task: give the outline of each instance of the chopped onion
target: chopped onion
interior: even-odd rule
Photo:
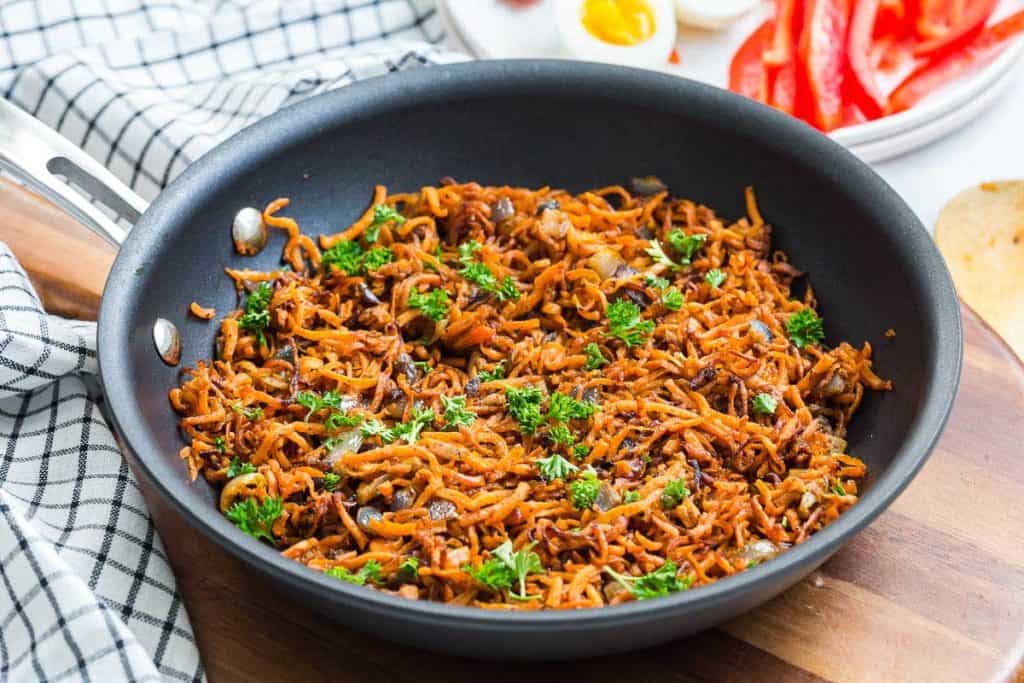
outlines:
[[[545,209],[541,215],[539,225],[541,232],[548,236],[556,239],[560,239],[564,238],[571,224],[565,213],[555,209]]]
[[[746,544],[738,553],[737,557],[748,562],[761,562],[772,558],[782,552],[783,548],[766,539],[759,539]]]
[[[617,251],[607,248],[597,251],[590,259],[590,267],[601,276],[602,279],[607,279],[613,277],[619,268],[625,264]]]
[[[352,430],[340,433],[334,438],[334,444],[324,459],[328,464],[332,466],[341,458],[344,453],[350,452],[357,453],[363,443],[363,437],[358,429]]]

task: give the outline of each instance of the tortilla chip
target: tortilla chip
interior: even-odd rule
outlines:
[[[936,225],[935,238],[941,252],[947,261],[960,296],[1005,339],[1020,357],[1024,359],[1024,181],[987,182],[960,193],[945,206]]]

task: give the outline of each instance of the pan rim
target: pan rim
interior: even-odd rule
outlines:
[[[98,356],[100,373],[116,431],[138,470],[192,527],[249,566],[297,591],[314,594],[334,607],[354,606],[433,627],[443,625],[511,631],[633,624],[672,614],[709,609],[717,602],[756,594],[768,586],[789,586],[789,577],[806,575],[881,514],[914,478],[929,456],[948,420],[960,381],[963,341],[959,304],[948,269],[926,229],[905,202],[873,170],[835,142],[790,117],[712,86],[649,71],[561,60],[485,60],[413,70],[370,79],[294,104],[244,129],[193,163],[156,199],[131,232],[116,259],[104,289],[98,323]],[[129,344],[131,287],[121,287],[152,253],[158,253],[162,227],[173,223],[173,215],[191,203],[194,190],[212,182],[231,160],[280,148],[323,129],[324,116],[337,123],[348,114],[372,109],[386,111],[397,90],[405,97],[445,98],[447,93],[467,93],[485,81],[510,83],[519,88],[564,86],[569,72],[575,87],[624,92],[649,91],[683,96],[719,109],[723,118],[761,129],[760,136],[770,134],[778,146],[825,173],[827,168],[870,196],[904,241],[903,250],[914,255],[909,270],[930,305],[924,313],[925,323],[937,336],[930,383],[904,443],[886,470],[852,509],[804,543],[787,551],[754,572],[744,572],[701,588],[654,600],[583,610],[496,611],[408,599],[335,581],[285,557],[270,547],[240,533],[213,509],[190,509],[174,492],[174,485],[156,475],[153,465],[160,458],[132,399],[135,391],[126,363],[116,355]],[[183,476],[178,484],[189,485]]]

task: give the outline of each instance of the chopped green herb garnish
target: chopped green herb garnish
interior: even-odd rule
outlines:
[[[420,434],[425,427],[433,423],[436,416],[433,410],[427,409],[414,409],[412,413],[412,419],[408,422],[396,424],[390,428],[386,427],[378,420],[370,420],[363,423],[360,429],[361,435],[365,438],[379,436],[382,442],[388,444],[398,440],[404,440],[411,445],[418,440]]]
[[[594,504],[601,487],[601,481],[597,478],[597,474],[592,470],[587,470],[580,477],[570,484],[570,500],[575,508],[581,510],[586,510],[591,508]]]
[[[337,391],[331,390],[320,395],[312,391],[297,392],[295,399],[298,404],[308,409],[305,419],[307,422],[311,416],[323,409],[341,409],[342,397]]]
[[[560,423],[553,426],[549,429],[548,436],[555,445],[571,446],[575,443],[576,439],[568,426],[563,423]]]
[[[536,543],[530,543],[521,551],[513,552],[511,540],[507,540],[494,550],[493,554],[512,570],[519,585],[519,593],[511,592],[509,597],[520,600],[540,599],[540,595],[527,595],[525,583],[527,574],[543,572],[544,568],[538,555],[530,550]]]
[[[335,411],[330,414],[324,422],[325,428],[329,431],[335,431],[344,427],[354,427],[360,425],[363,420],[362,416],[355,414],[347,414]]]
[[[253,420],[260,419],[264,416],[263,407],[254,407],[248,408],[239,403],[236,403],[231,406],[233,411],[242,415],[248,419]]]
[[[752,407],[755,414],[773,415],[777,408],[777,400],[767,393],[759,393],[754,398],[752,402]]]
[[[413,363],[415,367],[419,369],[422,373],[426,375],[433,371],[432,366],[426,361],[414,361]]]
[[[357,572],[353,573],[343,567],[334,567],[327,569],[324,573],[336,579],[358,585],[364,585],[369,581],[376,583],[382,582],[381,567],[377,561],[373,560],[368,560]]]
[[[578,471],[578,467],[574,465],[557,453],[545,458],[536,460],[542,478],[549,482],[558,479],[566,480],[569,475]]]
[[[224,515],[245,533],[257,539],[264,539],[274,544],[275,540],[271,532],[272,526],[282,513],[283,505],[280,498],[268,497],[263,502],[258,504],[254,498],[250,497],[243,501],[237,502],[228,509]]]
[[[460,426],[471,426],[476,419],[476,415],[473,411],[466,409],[466,396],[461,396],[453,397],[441,396],[441,402],[444,409],[443,417],[446,427],[454,429]]]
[[[323,486],[326,491],[331,492],[335,491],[341,479],[341,476],[333,472],[326,472],[323,477]]]
[[[641,310],[639,306],[625,299],[619,299],[608,305],[606,314],[608,319],[608,336],[617,338],[623,341],[629,346],[642,345],[653,331],[655,326],[653,321],[640,319]]]
[[[324,252],[321,258],[321,264],[324,272],[330,272],[330,267],[333,266],[351,276],[357,275],[361,271],[363,260],[363,249],[357,242],[347,241],[340,241]]]
[[[677,573],[678,569],[675,563],[667,560],[659,569],[639,577],[623,575],[606,566],[604,570],[632,594],[637,600],[642,600],[666,596],[672,593],[688,590],[693,582],[693,578],[689,576],[683,579],[679,578]]]
[[[748,560],[746,564],[746,569],[750,569],[755,567],[759,565],[761,563],[757,560]]]
[[[239,326],[243,329],[256,335],[261,346],[266,344],[265,331],[270,323],[270,316],[268,308],[272,293],[270,285],[266,282],[260,282],[256,289],[248,295],[245,306],[245,312],[239,320]]]
[[[472,240],[468,242],[458,246],[459,261],[465,264],[469,262],[473,259],[474,254],[482,248],[482,246],[477,240]]]
[[[678,269],[680,266],[671,259],[664,251],[661,243],[656,240],[651,242],[651,246],[645,249],[645,253],[652,258],[653,261],[658,264],[664,265],[674,270]]]
[[[691,494],[687,487],[685,478],[681,478],[676,480],[671,481],[666,485],[661,497],[661,502],[664,508],[673,508],[677,506],[686,498]]]
[[[441,321],[447,314],[449,306],[449,295],[444,289],[435,289],[426,294],[420,292],[415,288],[410,291],[408,298],[408,306],[418,310],[427,317],[437,322]]]
[[[716,288],[721,286],[727,278],[727,275],[720,269],[716,268],[708,271],[705,276],[705,280],[711,287]]]
[[[463,267],[458,271],[461,276],[486,291],[495,295],[500,301],[520,299],[520,293],[513,278],[506,276],[500,283],[496,277],[487,265],[472,260],[474,253],[480,249],[481,245],[475,240],[459,246],[459,257]]]
[[[645,274],[645,284],[650,287],[660,290],[663,290],[669,287],[670,283],[668,279],[660,277],[656,277],[650,274]]]
[[[665,290],[662,294],[662,303],[668,310],[677,311],[681,309],[685,301],[683,293],[674,287]]]
[[[591,448],[585,444],[576,444],[573,448],[573,456],[579,460],[584,458],[591,452]]]
[[[786,323],[790,338],[793,343],[799,350],[810,344],[820,343],[824,338],[823,320],[812,309],[806,308],[789,317]]]
[[[477,582],[493,591],[499,591],[511,587],[516,578],[515,570],[507,565],[504,561],[496,557],[492,557],[477,568],[469,564],[462,565],[462,570],[467,573]]]
[[[836,495],[843,496],[847,495],[846,491],[841,482],[837,480],[836,484],[832,488],[832,490]]]
[[[477,377],[481,383],[504,379],[506,374],[506,361],[500,361],[491,371],[480,371],[477,373]]]
[[[369,250],[363,257],[363,264],[366,271],[371,272],[376,270],[386,264],[393,262],[394,258],[394,254],[390,248],[383,247],[380,247]]]
[[[226,472],[226,477],[229,479],[245,474],[255,473],[257,471],[256,467],[249,462],[243,462],[238,457],[234,457],[231,461]]]
[[[521,294],[514,279],[510,276],[505,276],[502,280],[495,294],[500,301],[510,300],[515,301],[519,300]]]
[[[542,421],[540,406],[543,399],[543,392],[539,388],[527,386],[522,388],[506,387],[505,393],[509,413],[520,425],[524,432],[533,435]]]
[[[547,414],[547,419],[554,422],[567,422],[574,419],[587,419],[600,410],[598,404],[588,401],[579,401],[557,391],[550,395]]]
[[[371,223],[367,228],[364,234],[365,239],[371,243],[376,242],[379,236],[380,230],[385,224],[392,221],[397,225],[403,225],[406,219],[393,208],[382,204],[374,205],[373,219]]]
[[[594,370],[610,363],[605,357],[597,343],[591,342],[584,348],[587,358],[584,365],[584,370]]]
[[[633,490],[627,490],[623,496],[623,502],[628,504],[639,501],[641,497],[637,491]]]
[[[687,235],[679,228],[671,230],[667,237],[667,241],[680,256],[680,263],[683,265],[689,265],[692,261],[696,253],[703,245],[708,237],[704,234],[699,234]]]
[[[214,440],[214,445],[217,450],[222,453],[226,451],[226,441],[225,437],[221,436],[217,436]]]
[[[418,570],[420,566],[419,560],[413,556],[409,556],[399,565],[398,573],[403,577],[411,581],[417,580],[418,576]]]

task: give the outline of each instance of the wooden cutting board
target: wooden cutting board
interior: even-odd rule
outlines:
[[[972,681],[1019,679],[1015,672],[1024,650],[1024,369],[1009,348],[971,310],[964,308],[965,360],[961,390],[949,425],[927,465],[891,508],[812,576],[766,605],[717,629],[647,651],[575,662],[539,665],[480,663],[412,650],[351,631],[290,602],[285,595],[189,528],[150,491],[147,496],[186,602],[211,681],[246,680],[362,682],[443,680],[450,683],[481,681],[519,683],[538,680],[637,681]],[[59,211],[18,187],[0,181],[0,236],[21,260],[51,312],[78,317],[94,317],[113,251]]]

